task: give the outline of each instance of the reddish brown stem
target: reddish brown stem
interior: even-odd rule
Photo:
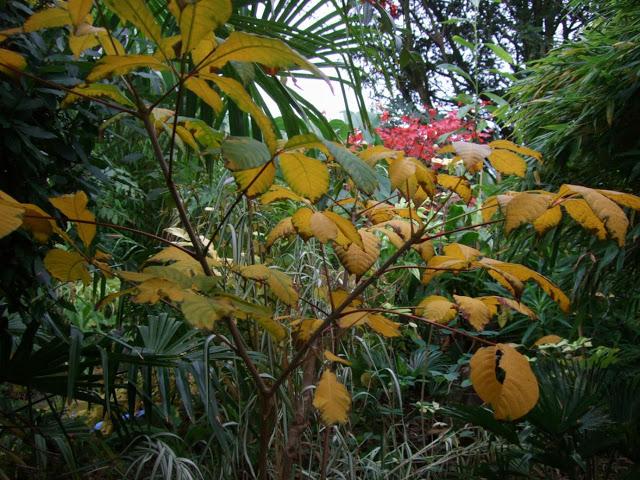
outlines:
[[[423,317],[393,310],[374,308],[359,308],[340,315],[342,316],[356,312],[362,312],[383,313],[396,315],[429,324],[437,328],[443,329],[451,332],[494,347],[496,343],[474,335],[462,330],[432,321]],[[419,307],[399,307],[406,309],[414,309]]]
[[[169,245],[186,253],[196,259],[197,259],[194,253],[185,248],[166,239],[148,232],[133,228],[105,222],[92,221],[70,218],[66,217],[67,221],[72,222],[86,224],[92,224],[98,226],[135,233]],[[54,217],[47,216],[23,215],[23,218],[28,218],[40,220],[48,220],[57,221]]]

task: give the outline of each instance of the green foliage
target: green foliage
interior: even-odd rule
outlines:
[[[592,186],[603,185],[637,191],[640,184],[639,142],[640,80],[637,74],[640,51],[637,46],[640,41],[640,8],[636,1],[610,0],[599,6],[598,15],[585,29],[578,39],[562,44],[547,56],[531,64],[522,77],[511,89],[508,97],[514,106],[504,117],[518,139],[539,149],[548,160],[546,176],[550,181],[561,182],[565,179]]]

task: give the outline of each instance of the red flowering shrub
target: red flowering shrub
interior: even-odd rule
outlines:
[[[443,135],[448,134],[447,141],[469,141],[476,140],[481,143],[491,136],[489,131],[476,133],[475,121],[458,118],[458,109],[447,112],[439,112],[433,108],[428,108],[429,123],[425,123],[423,119],[417,116],[404,115],[399,119],[393,119],[387,110],[379,116],[382,124],[376,131],[386,147],[396,150],[404,150],[406,154],[423,160],[430,164],[438,147],[438,141]],[[357,132],[348,139],[357,145]]]

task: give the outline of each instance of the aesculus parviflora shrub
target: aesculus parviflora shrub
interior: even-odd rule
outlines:
[[[536,314],[521,300],[526,282],[534,282],[567,312],[571,308],[567,296],[548,278],[522,265],[500,261],[468,245],[446,241],[450,234],[504,222],[506,233],[528,222],[541,234],[559,223],[563,211],[600,237],[624,242],[628,221],[623,208],[639,209],[640,198],[631,195],[567,185],[556,193],[535,191],[509,194],[489,199],[481,209],[486,219],[447,232],[447,205],[471,203],[474,193],[473,176],[488,164],[503,174],[524,176],[530,162],[540,161],[538,152],[501,140],[482,145],[456,141],[439,152],[453,155],[448,172],[437,172],[415,157],[381,146],[369,146],[355,152],[310,133],[280,140],[270,121],[241,83],[220,73],[229,62],[250,62],[277,69],[299,67],[320,74],[313,65],[279,40],[233,31],[221,40],[212,32],[226,23],[231,13],[230,1],[168,2],[168,9],[181,33],[166,38],[143,0],[98,2],[138,29],[155,47],[154,52],[127,52],[113,31],[93,24],[91,1],[71,1],[35,13],[22,27],[2,33],[6,38],[44,28],[63,27],[69,29],[69,48],[90,65],[84,84],[69,87],[46,81],[47,86],[66,92],[62,107],[79,100],[97,102],[119,113],[110,122],[128,115],[138,120],[146,133],[178,213],[187,243],[180,244],[138,231],[168,245],[152,256],[136,271],[120,271],[107,253],[95,249],[96,227],[102,225],[89,210],[87,194],[78,192],[51,198],[49,207],[26,204],[0,193],[0,238],[20,229],[30,232],[37,241],[48,244],[53,237],[61,245],[46,252],[43,264],[59,282],[90,282],[92,276],[115,276],[128,287],[101,300],[101,306],[125,294],[138,304],[169,303],[193,326],[204,330],[228,329],[237,355],[243,360],[259,394],[263,417],[259,469],[266,476],[272,409],[280,387],[307,358],[317,354],[325,364],[317,382],[313,402],[325,424],[345,423],[352,404],[349,392],[334,373],[336,366],[348,367],[349,361],[335,351],[333,339],[357,328],[367,328],[387,338],[402,336],[402,320],[423,322],[484,344],[471,359],[471,381],[482,399],[493,406],[498,419],[518,419],[537,403],[538,387],[527,358],[510,345],[493,342],[448,323],[458,315],[479,332],[504,308],[534,319]],[[195,227],[202,224],[190,218],[173,174],[178,162],[176,148],[224,162],[238,186],[237,196],[207,237]],[[504,296],[428,296],[416,306],[383,307],[377,295],[369,295],[393,268],[421,269],[423,283],[428,286],[433,277],[480,270],[504,288]],[[223,235],[225,223],[244,198],[255,208],[270,209],[273,203],[287,201],[291,212],[268,233],[260,255],[242,254],[245,262],[236,263],[214,249]],[[183,89],[189,89],[222,116],[228,101],[252,117],[262,139],[225,136],[199,119],[178,115]],[[324,267],[322,287],[300,299],[300,280],[280,270],[270,248],[286,239],[304,242],[321,256]],[[257,322],[285,358],[279,370],[267,372],[249,356],[243,331],[247,322]],[[163,71],[175,81],[170,89],[150,99],[142,95],[135,70]],[[27,72],[27,59],[4,47],[0,51],[0,70],[10,76],[41,81]],[[266,285],[268,293],[258,299],[238,293],[245,284]],[[381,260],[381,242],[389,242],[396,250]],[[176,92],[175,105],[167,105],[169,95]],[[74,228],[64,228],[56,219],[64,219]]]

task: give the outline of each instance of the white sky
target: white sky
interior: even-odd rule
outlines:
[[[332,81],[333,93],[329,86],[324,80],[318,79],[297,79],[295,84],[289,79],[287,85],[293,89],[312,104],[329,119],[344,119],[345,108],[341,90],[338,83]],[[352,112],[357,112],[357,104],[354,93],[349,87],[345,87],[347,94],[349,107]],[[279,111],[275,103],[266,95],[263,96],[267,99],[267,105],[269,109],[275,116],[279,116]]]

